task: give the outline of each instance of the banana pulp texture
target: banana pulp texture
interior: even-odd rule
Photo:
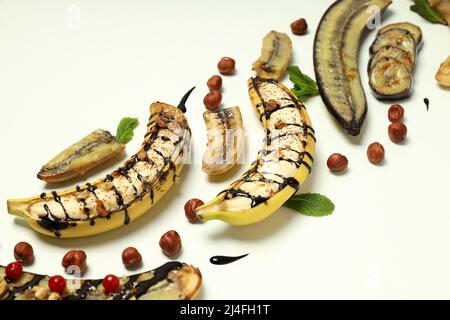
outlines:
[[[37,175],[39,179],[49,182],[63,182],[83,175],[88,171],[102,163],[110,159],[124,151],[126,145],[117,142],[115,138],[110,132],[100,129],[93,132],[68,148],[59,154],[46,164],[42,168]]]
[[[290,39],[286,34],[275,31],[271,31],[263,38],[263,45],[260,56],[257,61],[253,65],[253,70],[256,71],[258,77],[267,79],[280,80],[284,74],[291,60],[292,54],[292,43]]]
[[[49,276],[25,272],[18,280],[12,281],[5,278],[5,267],[0,266],[0,300],[187,300],[194,299],[200,290],[202,281],[202,275],[198,269],[189,265],[177,262],[169,262],[157,269],[130,276],[124,276],[120,278],[120,287],[118,291],[114,293],[106,293],[102,283],[102,279],[90,280],[77,280],[67,279],[67,288],[62,294],[52,293],[48,285]]]
[[[391,0],[341,0],[335,2],[324,15],[317,30],[314,45],[314,58],[315,72],[320,94],[327,108],[348,133],[352,135],[358,135],[364,122],[367,112],[367,102],[361,82],[358,65],[358,58],[362,34],[373,17],[383,11],[391,4]]]
[[[440,66],[440,67],[435,77],[439,84],[446,87],[450,87],[450,55]]]
[[[195,210],[203,221],[218,219],[234,225],[246,225],[256,223],[268,217],[284,204],[298,189],[310,173],[313,162],[315,143],[314,131],[304,105],[282,84],[272,80],[253,78],[248,81],[250,98],[260,117],[266,132],[266,136],[263,149],[259,152],[257,158],[248,171],[210,202],[200,207]]]
[[[210,175],[214,175],[221,174],[229,170],[237,164],[242,152],[244,144],[244,131],[241,113],[238,106],[219,110],[214,112],[210,111],[206,111],[203,115],[204,120],[207,127],[208,139],[207,147],[203,157],[202,166],[202,170]]]
[[[122,166],[104,178],[69,191],[58,193],[54,192],[26,199],[8,200],[8,212],[26,219],[30,226],[37,231],[48,236],[71,238],[88,236],[108,231],[127,224],[149,210],[171,187],[182,168],[189,149],[191,134],[187,121],[183,113],[177,108],[167,104],[157,102],[152,104],[150,108],[151,115],[145,139],[141,148]]]
[[[411,23],[403,22],[388,25],[380,29],[375,40],[370,48],[370,53],[373,55],[370,60],[368,69],[369,71],[369,83],[372,90],[378,99],[387,99],[391,100],[403,98],[409,96],[412,92],[413,77],[418,49],[422,46],[422,32],[419,27]]]

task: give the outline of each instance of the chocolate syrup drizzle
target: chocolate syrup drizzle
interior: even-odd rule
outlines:
[[[293,188],[293,189],[298,190],[300,186],[300,182],[294,177],[285,177],[276,173],[275,175],[283,180],[281,182],[263,177],[252,179],[252,176],[259,173],[262,174],[274,174],[269,172],[264,173],[258,171],[258,165],[269,162],[273,162],[276,160],[265,160],[261,157],[253,163],[253,167],[245,173],[242,179],[245,182],[251,182],[258,181],[266,183],[277,183],[280,191],[289,186]],[[238,188],[233,188],[222,191],[219,195],[225,194],[225,198],[230,199],[238,196],[250,199],[252,208],[266,202],[271,197],[254,196]],[[304,107],[292,94],[288,93],[293,103],[281,107],[269,108],[268,104],[264,101],[256,107],[264,106],[264,110],[260,115],[260,120],[264,119],[269,120],[273,113],[286,108],[294,108],[298,110]],[[310,174],[312,169],[308,162],[304,161],[305,155],[313,162],[314,160],[311,154],[306,151],[301,152],[288,147],[279,150],[286,150],[294,152],[298,154],[298,160],[294,160],[286,157],[280,157],[275,161],[285,161],[293,164],[297,168],[304,166],[307,168]],[[284,126],[295,126],[303,129],[303,135],[312,137],[315,142],[316,140],[313,128],[312,128],[306,124],[289,123],[285,123]],[[288,135],[295,135],[295,133],[286,133],[279,135],[272,135],[269,129],[266,129],[266,136],[264,141],[267,146],[269,146],[276,140]],[[270,82],[277,84],[276,81],[253,78],[253,86],[260,97],[262,97],[258,89],[259,82],[263,81]],[[258,152],[262,157],[274,151],[263,149]]]
[[[226,265],[232,263],[248,256],[250,254],[244,254],[246,255],[236,256],[238,257],[219,256],[215,256],[210,258],[210,263],[216,265]]]
[[[146,153],[144,158],[140,159],[136,156],[133,157],[117,170],[117,174],[124,176],[134,188],[134,193],[137,197],[137,201],[141,201],[148,192],[152,206],[154,203],[154,191],[152,185],[157,181],[161,181],[165,180],[170,172],[173,171],[173,181],[177,179],[176,165],[169,157],[165,157],[160,151],[152,148],[154,142],[158,139],[165,141],[170,141],[170,137],[157,135],[161,128],[156,120],[159,117],[163,117],[165,121],[176,121],[162,112],[160,112],[150,115],[149,122],[149,129],[145,136],[146,140],[142,148],[147,152],[151,150],[163,159],[164,163],[163,169],[152,183],[143,183],[143,177],[133,168],[138,161],[145,161],[152,166],[155,164]],[[43,205],[47,214],[37,221],[42,227],[53,232],[57,238],[61,236],[60,230],[66,229],[70,226],[76,226],[76,222],[72,221],[68,215],[65,207],[56,191],[52,191],[53,200],[58,203],[62,208],[65,214],[65,220],[57,219],[50,210],[47,204]],[[126,205],[121,194],[114,185],[111,189],[114,192],[119,209],[109,213],[108,218],[115,212],[124,211],[124,225],[128,225],[131,219],[128,213],[128,208],[134,201]],[[138,179],[144,184],[144,191],[138,197],[138,188],[133,184],[128,172],[133,169],[137,174]],[[76,190],[80,193],[86,190],[93,194],[96,199],[99,199],[95,191],[98,188],[88,182],[85,187],[76,186]],[[80,200],[84,207],[85,213],[89,216],[89,208],[87,208],[85,198]],[[107,175],[103,182],[114,182],[114,174],[112,175]],[[178,140],[173,142],[174,146],[177,145],[183,141],[183,137],[179,136]],[[46,193],[39,195],[43,201],[48,199]],[[95,218],[90,218],[90,225],[95,225]],[[165,126],[164,129],[171,130]],[[191,131],[187,126],[186,130]]]
[[[114,300],[127,300],[134,297],[137,299],[148,292],[150,288],[151,288],[160,282],[165,280],[169,282],[168,276],[170,272],[176,271],[182,268],[183,264],[179,262],[170,262],[150,272],[154,275],[150,280],[138,281],[138,278],[143,274],[137,274],[129,277],[128,281],[122,286],[120,291],[112,296]],[[101,283],[102,285],[102,279],[97,280],[88,280],[84,281],[81,287],[73,294],[61,298],[64,300],[81,300],[86,299],[90,292],[94,292]],[[14,300],[17,294],[24,293],[40,283],[47,276],[35,274],[30,281],[19,287],[15,287],[11,290],[10,290],[6,300]]]

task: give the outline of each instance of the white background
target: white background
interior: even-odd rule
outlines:
[[[434,75],[439,65],[450,53],[449,28],[430,24],[408,10],[409,1],[395,0],[382,23],[408,21],[419,24],[423,28],[425,45],[419,55],[413,97],[401,102],[405,106],[408,138],[404,145],[394,145],[388,138],[387,104],[374,99],[367,84],[368,49],[376,34],[372,31],[364,41],[361,50],[362,77],[368,99],[369,111],[363,133],[355,139],[345,135],[328,113],[319,96],[306,101],[317,134],[317,151],[314,170],[301,192],[319,192],[331,197],[337,209],[331,217],[309,218],[283,208],[264,222],[248,227],[230,227],[219,221],[193,226],[184,219],[183,205],[191,196],[209,200],[244,171],[246,165],[219,179],[209,180],[197,164],[184,168],[181,182],[146,215],[130,225],[106,234],[84,239],[60,240],[40,236],[6,212],[6,200],[52,190],[35,178],[37,172],[53,155],[98,127],[114,131],[122,116],[138,116],[142,123],[127,148],[129,156],[139,147],[143,137],[150,103],[157,100],[177,104],[181,96],[195,84],[197,88],[188,104],[188,118],[194,134],[193,147],[201,157],[205,142],[202,99],[207,90],[205,82],[216,70],[217,60],[226,55],[237,59],[237,75],[224,78],[224,106],[240,105],[252,149],[262,145],[262,128],[247,96],[246,81],[252,75],[251,64],[258,57],[263,36],[272,29],[289,33],[293,42],[295,63],[307,74],[313,75],[312,47],[315,30],[330,1],[59,1],[2,1],[0,6],[0,119],[2,154],[0,158],[0,264],[12,262],[14,243],[27,240],[34,246],[37,262],[26,270],[41,273],[62,274],[61,258],[68,249],[84,249],[88,254],[89,278],[102,277],[108,273],[126,274],[121,262],[121,251],[128,246],[136,246],[143,255],[146,269],[151,269],[168,261],[157,246],[160,236],[169,229],[179,230],[185,247],[179,260],[199,266],[205,279],[201,299],[313,298],[450,298],[450,217],[448,190],[450,154],[449,144],[450,92],[436,86]],[[331,174],[326,167],[326,159],[333,152],[345,153],[351,162],[348,172],[339,176]],[[371,165],[366,158],[366,146],[376,140],[385,145],[387,161],[380,167]],[[249,257],[228,266],[212,266],[208,260],[213,254],[237,255],[251,252]],[[302,37],[290,35],[289,23],[301,17],[308,19],[310,33]],[[78,8],[81,14],[79,27],[70,19]],[[110,169],[93,174],[90,179],[105,173],[119,163],[110,163]],[[429,113],[422,101],[426,96],[431,100]]]

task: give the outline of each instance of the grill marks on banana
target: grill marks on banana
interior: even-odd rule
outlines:
[[[262,102],[257,108],[266,130],[266,136],[264,149],[260,150],[256,161],[250,169],[244,174],[242,178],[229,189],[223,191],[226,199],[230,200],[238,197],[250,199],[249,204],[252,208],[266,201],[275,194],[288,186],[299,189],[299,182],[293,177],[300,166],[305,165],[310,172],[311,168],[304,160],[306,154],[311,160],[313,156],[304,150],[308,135],[314,136],[314,132],[311,127],[306,125],[300,111],[304,106],[288,92],[284,90],[274,81],[255,78],[251,83],[261,98]]]
[[[176,176],[176,167],[175,162],[179,162],[183,156],[184,151],[181,142],[186,139],[190,140],[190,130],[183,127],[172,118],[166,115],[163,111],[150,117],[148,130],[142,150],[134,156],[123,166],[95,185],[87,184],[83,187],[77,187],[75,192],[60,196],[55,191],[50,198],[44,193],[39,200],[29,206],[29,212],[36,218],[41,226],[54,232],[56,236],[60,236],[60,230],[67,229],[70,225],[75,226],[77,221],[90,219],[91,225],[95,225],[95,219],[104,217],[109,218],[113,213],[124,211],[124,225],[128,224],[130,220],[128,213],[128,208],[134,201],[141,201],[145,193],[150,193],[150,198],[153,204],[154,192],[153,188],[157,186],[157,182],[165,179],[170,171],[174,171],[174,180]]]
[[[314,63],[317,82],[323,100],[329,112],[333,115],[349,134],[358,135],[364,122],[367,111],[367,102],[361,82],[358,65],[358,56],[361,37],[363,31],[376,13],[384,10],[392,2],[388,0],[340,0],[331,5],[323,17],[317,30],[314,46]]]

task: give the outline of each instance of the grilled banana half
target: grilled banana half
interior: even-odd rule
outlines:
[[[315,72],[320,93],[325,104],[330,112],[350,135],[358,135],[364,122],[367,112],[367,100],[361,82],[358,65],[358,56],[362,34],[373,17],[383,11],[391,4],[391,0],[341,0],[335,2],[327,11],[322,18],[316,34],[314,46],[314,58]]]
[[[202,221],[218,219],[233,225],[245,225],[257,223],[268,217],[284,204],[299,188],[311,171],[315,146],[314,131],[304,105],[283,85],[273,80],[258,78],[251,78],[248,83],[250,98],[259,115],[266,132],[266,136],[263,149],[259,151],[257,159],[245,174],[210,202],[200,207],[196,211]]]
[[[126,225],[146,212],[167,192],[174,183],[182,168],[189,150],[191,134],[186,117],[178,108],[164,103],[156,102],[150,106],[151,116],[148,125],[146,136],[141,148],[122,166],[104,178],[69,191],[46,193],[28,199],[8,200],[8,212],[26,219],[29,225],[37,231],[45,235],[66,238],[84,237],[108,231]]]
[[[115,137],[110,132],[100,129],[93,132],[78,142],[74,144],[59,154],[45,165],[41,169],[37,176],[41,180],[54,183],[67,181],[76,177],[81,176],[91,169],[125,151],[125,145],[117,142]]]
[[[239,107],[223,109],[215,112],[210,111],[206,111],[203,115],[204,120],[207,127],[208,137],[207,149],[204,154],[202,164],[202,170],[209,175],[216,175],[221,174],[229,170],[237,164],[242,152],[244,145],[244,134],[242,117]]]
[[[292,43],[289,37],[284,33],[274,31],[270,31],[263,39],[263,45],[260,56],[257,61],[253,65],[253,70],[256,71],[258,77],[267,79],[280,80],[284,74],[291,60],[292,54]]]
[[[106,294],[101,279],[93,280],[67,280],[67,289],[61,294],[51,292],[48,285],[49,276],[28,273],[24,273],[18,280],[14,281],[6,280],[5,275],[5,267],[0,266],[0,300],[187,300],[194,299],[200,290],[202,281],[202,277],[200,271],[195,267],[185,264],[177,262],[170,262],[154,270],[130,276],[124,276],[120,278],[120,288],[118,292]]]

